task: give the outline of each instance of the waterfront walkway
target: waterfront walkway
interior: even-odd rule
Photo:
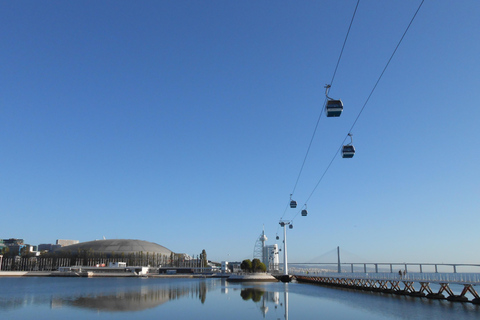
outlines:
[[[473,286],[480,285],[480,273],[409,273],[403,274],[382,272],[384,273],[375,272],[371,273],[365,272],[357,272],[345,273],[305,270],[306,269],[293,268],[290,273],[300,282],[312,283],[329,286],[349,288],[366,291],[371,291],[388,293],[400,295],[408,295],[418,297],[425,297],[431,299],[446,299],[450,301],[463,302],[471,302],[476,304],[480,304],[480,297]],[[462,290],[459,294],[455,294],[450,287],[453,284],[463,286]],[[432,290],[432,283],[439,290]],[[470,300],[467,296],[467,293],[474,297]]]

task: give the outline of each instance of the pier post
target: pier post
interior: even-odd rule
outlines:
[[[457,265],[453,265],[454,274],[455,273],[457,273],[456,266]]]
[[[351,273],[355,272],[354,271],[354,267],[352,262],[351,267]]]
[[[284,275],[288,275],[288,270],[287,253],[287,246],[286,229],[286,224],[283,225],[284,231]]]
[[[340,254],[340,250],[339,246],[337,246],[337,250],[338,264],[338,273],[341,273],[341,269]]]
[[[364,266],[364,273],[367,273],[367,268],[365,263]]]
[[[375,273],[378,273],[378,265],[376,262],[375,267]]]

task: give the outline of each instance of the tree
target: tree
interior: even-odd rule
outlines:
[[[254,259],[252,262],[252,270],[255,272],[265,272],[266,270],[266,265],[263,263],[258,259]]]
[[[23,246],[20,250],[20,255],[23,257],[28,257],[30,253],[30,246],[28,245]]]
[[[207,267],[208,265],[207,254],[205,249],[203,249],[201,255],[200,254],[201,263],[201,267]]]
[[[246,272],[251,272],[253,268],[252,263],[253,262],[249,259],[245,259],[247,260],[243,260],[240,266],[242,270],[244,270]]]

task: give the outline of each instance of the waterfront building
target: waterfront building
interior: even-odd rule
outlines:
[[[105,240],[97,240],[79,243],[57,248],[54,252],[71,252],[73,253],[82,251],[85,252],[89,252],[93,254],[101,254],[109,256],[112,255],[117,255],[140,254],[138,253],[147,254],[162,254],[170,257],[174,252],[158,244],[141,240],[127,239],[109,239]]]
[[[17,245],[23,245],[24,243],[24,239],[11,238],[9,239],[3,239],[2,241],[6,246]]]
[[[266,266],[268,271],[270,272],[279,271],[279,252],[277,243],[272,245],[266,245],[263,249],[263,253],[264,261],[262,261]]]
[[[56,245],[60,245],[62,247],[71,245],[76,244],[80,243],[79,242],[79,240],[69,240],[61,239],[57,239],[56,241]]]
[[[42,252],[43,251],[52,252],[57,249],[62,247],[61,245],[57,244],[39,244],[38,247],[38,251]]]

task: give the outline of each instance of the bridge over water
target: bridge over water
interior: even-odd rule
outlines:
[[[474,287],[480,284],[480,264],[393,263],[290,263],[288,267],[289,275],[295,277],[297,281],[337,287],[341,287],[367,291],[371,291],[436,299],[446,299],[451,301],[480,303],[480,297]]]

